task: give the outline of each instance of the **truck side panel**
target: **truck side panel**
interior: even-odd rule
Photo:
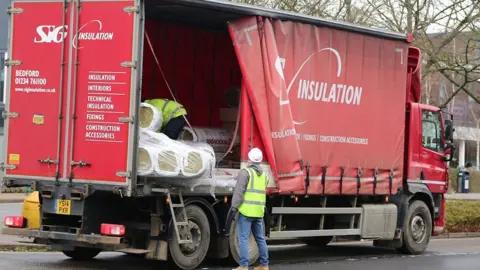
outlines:
[[[299,192],[313,194],[384,194],[395,193],[402,182],[405,132],[405,119],[408,39],[396,41],[329,28],[264,18],[250,17],[229,24],[231,34],[247,88],[248,94],[268,158],[276,175],[278,190],[282,192]],[[296,171],[300,163],[304,176]]]
[[[11,32],[10,57],[12,62],[9,68],[7,79],[7,94],[6,109],[8,117],[5,123],[6,132],[4,161],[13,167],[6,170],[6,178],[26,178],[30,179],[45,178],[53,180],[61,163],[60,148],[62,121],[64,92],[66,91],[66,80],[63,80],[68,69],[68,60],[66,56],[68,52],[69,40],[64,38],[69,35],[69,28],[64,24],[70,20],[70,10],[64,7],[64,3],[60,1],[48,1],[44,2],[13,2],[11,8]]]
[[[136,101],[136,88],[133,84],[135,80],[134,55],[134,31],[137,14],[128,10],[136,5],[134,1],[83,1],[80,10],[76,10],[73,24],[76,34],[73,40],[73,60],[78,63],[73,70],[72,89],[70,93],[70,104],[68,128],[68,161],[74,161],[73,165],[65,168],[75,181],[112,183],[113,184],[127,184],[127,162],[129,158],[129,147],[133,149],[129,135],[133,126],[133,117],[136,106],[131,106],[131,99]]]

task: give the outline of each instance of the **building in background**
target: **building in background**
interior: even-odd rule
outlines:
[[[460,91],[448,104],[444,111],[453,115],[455,129],[454,142],[456,149],[455,155],[456,161],[450,164],[454,167],[464,167],[467,162],[471,162],[476,169],[480,171],[480,105],[463,91]],[[457,37],[445,47],[442,52],[446,56],[450,55],[452,59],[456,59],[456,62],[443,63],[448,70],[449,77],[462,85],[466,73],[469,77],[469,82],[465,87],[471,93],[480,97],[480,42],[475,38],[477,34],[469,32],[464,32],[457,35]],[[457,88],[452,82],[439,72],[435,72],[427,75],[423,80],[422,102],[428,104],[439,106],[448,100],[447,99]],[[430,39],[433,43],[442,42],[443,33],[439,34],[431,34]],[[457,72],[449,72],[454,67],[460,71]],[[424,63],[428,59],[423,59]]]

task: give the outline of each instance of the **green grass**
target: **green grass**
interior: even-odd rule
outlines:
[[[480,201],[466,200],[448,200],[446,203],[446,232],[452,233],[459,232],[480,232]]]
[[[54,252],[50,250],[49,250],[44,246],[30,246],[14,245],[10,245],[8,246],[0,246],[0,252]]]

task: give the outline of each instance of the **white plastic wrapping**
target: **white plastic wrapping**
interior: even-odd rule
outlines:
[[[236,184],[235,178],[238,171],[237,169],[234,175],[229,173],[223,170],[215,169],[210,173],[208,170],[205,174],[197,178],[185,179],[182,181],[172,178],[168,178],[162,179],[162,183],[171,185],[179,187],[184,187],[189,189],[193,192],[198,188],[207,187],[211,195],[215,198],[215,188],[225,188],[233,190]]]
[[[189,127],[184,127],[179,137],[180,140],[188,141],[201,142],[209,144],[214,149],[215,153],[219,153],[224,154],[228,149],[233,138],[233,133],[225,129],[221,128],[194,127],[193,130]],[[238,135],[234,144],[235,145],[239,144],[239,139]]]
[[[153,175],[155,171],[154,170],[154,165],[157,161],[157,157],[155,148],[151,147],[140,142],[139,145],[138,153],[137,166],[137,171],[138,175],[142,176]]]
[[[192,192],[198,189],[205,191],[205,187],[211,195],[215,198],[215,189],[218,187],[222,188],[233,189],[236,183],[235,179],[237,171],[231,173],[224,170],[219,170],[215,168],[216,161],[215,156],[217,155],[211,145],[203,142],[181,141],[170,140],[166,135],[141,128],[140,133],[138,164],[138,173],[140,176],[155,177],[159,177],[159,181],[164,184],[191,189]]]
[[[213,150],[208,144],[197,144],[190,142],[188,145],[178,141],[172,140],[163,134],[147,130],[141,130],[140,137],[140,144],[151,153],[155,153],[156,159],[153,166],[155,172],[155,176],[174,178],[191,178],[200,177],[208,171],[211,173],[215,164],[215,158],[213,154]]]
[[[153,131],[155,132],[160,130],[162,126],[163,118],[163,116],[161,112],[154,106],[147,103],[141,103],[140,107],[139,120],[139,124],[141,129]]]

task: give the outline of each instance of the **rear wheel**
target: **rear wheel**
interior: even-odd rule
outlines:
[[[169,252],[176,266],[181,269],[187,270],[196,268],[202,263],[206,256],[210,243],[210,227],[208,218],[202,209],[195,205],[187,205],[185,209],[188,219],[188,226],[184,226],[180,231],[180,235],[182,239],[190,238],[193,243],[185,244],[179,244],[175,231],[173,236],[169,242]],[[177,214],[177,219],[179,222],[183,221],[181,214]],[[176,228],[172,228],[173,231]]]
[[[417,200],[410,204],[404,223],[403,230],[403,246],[397,250],[402,253],[415,255],[423,253],[426,249],[429,243],[431,235],[432,229],[432,218],[429,209],[426,204],[422,201]]]
[[[74,250],[68,250],[62,251],[65,255],[75,260],[88,260],[92,259],[98,255],[101,251],[100,249],[89,248],[81,247],[75,247]]]
[[[238,211],[234,221],[230,228],[229,237],[229,246],[232,259],[238,264],[240,263],[240,250],[238,236],[238,218],[239,216]],[[254,265],[259,258],[259,250],[252,232],[250,233],[249,242],[249,265]]]

